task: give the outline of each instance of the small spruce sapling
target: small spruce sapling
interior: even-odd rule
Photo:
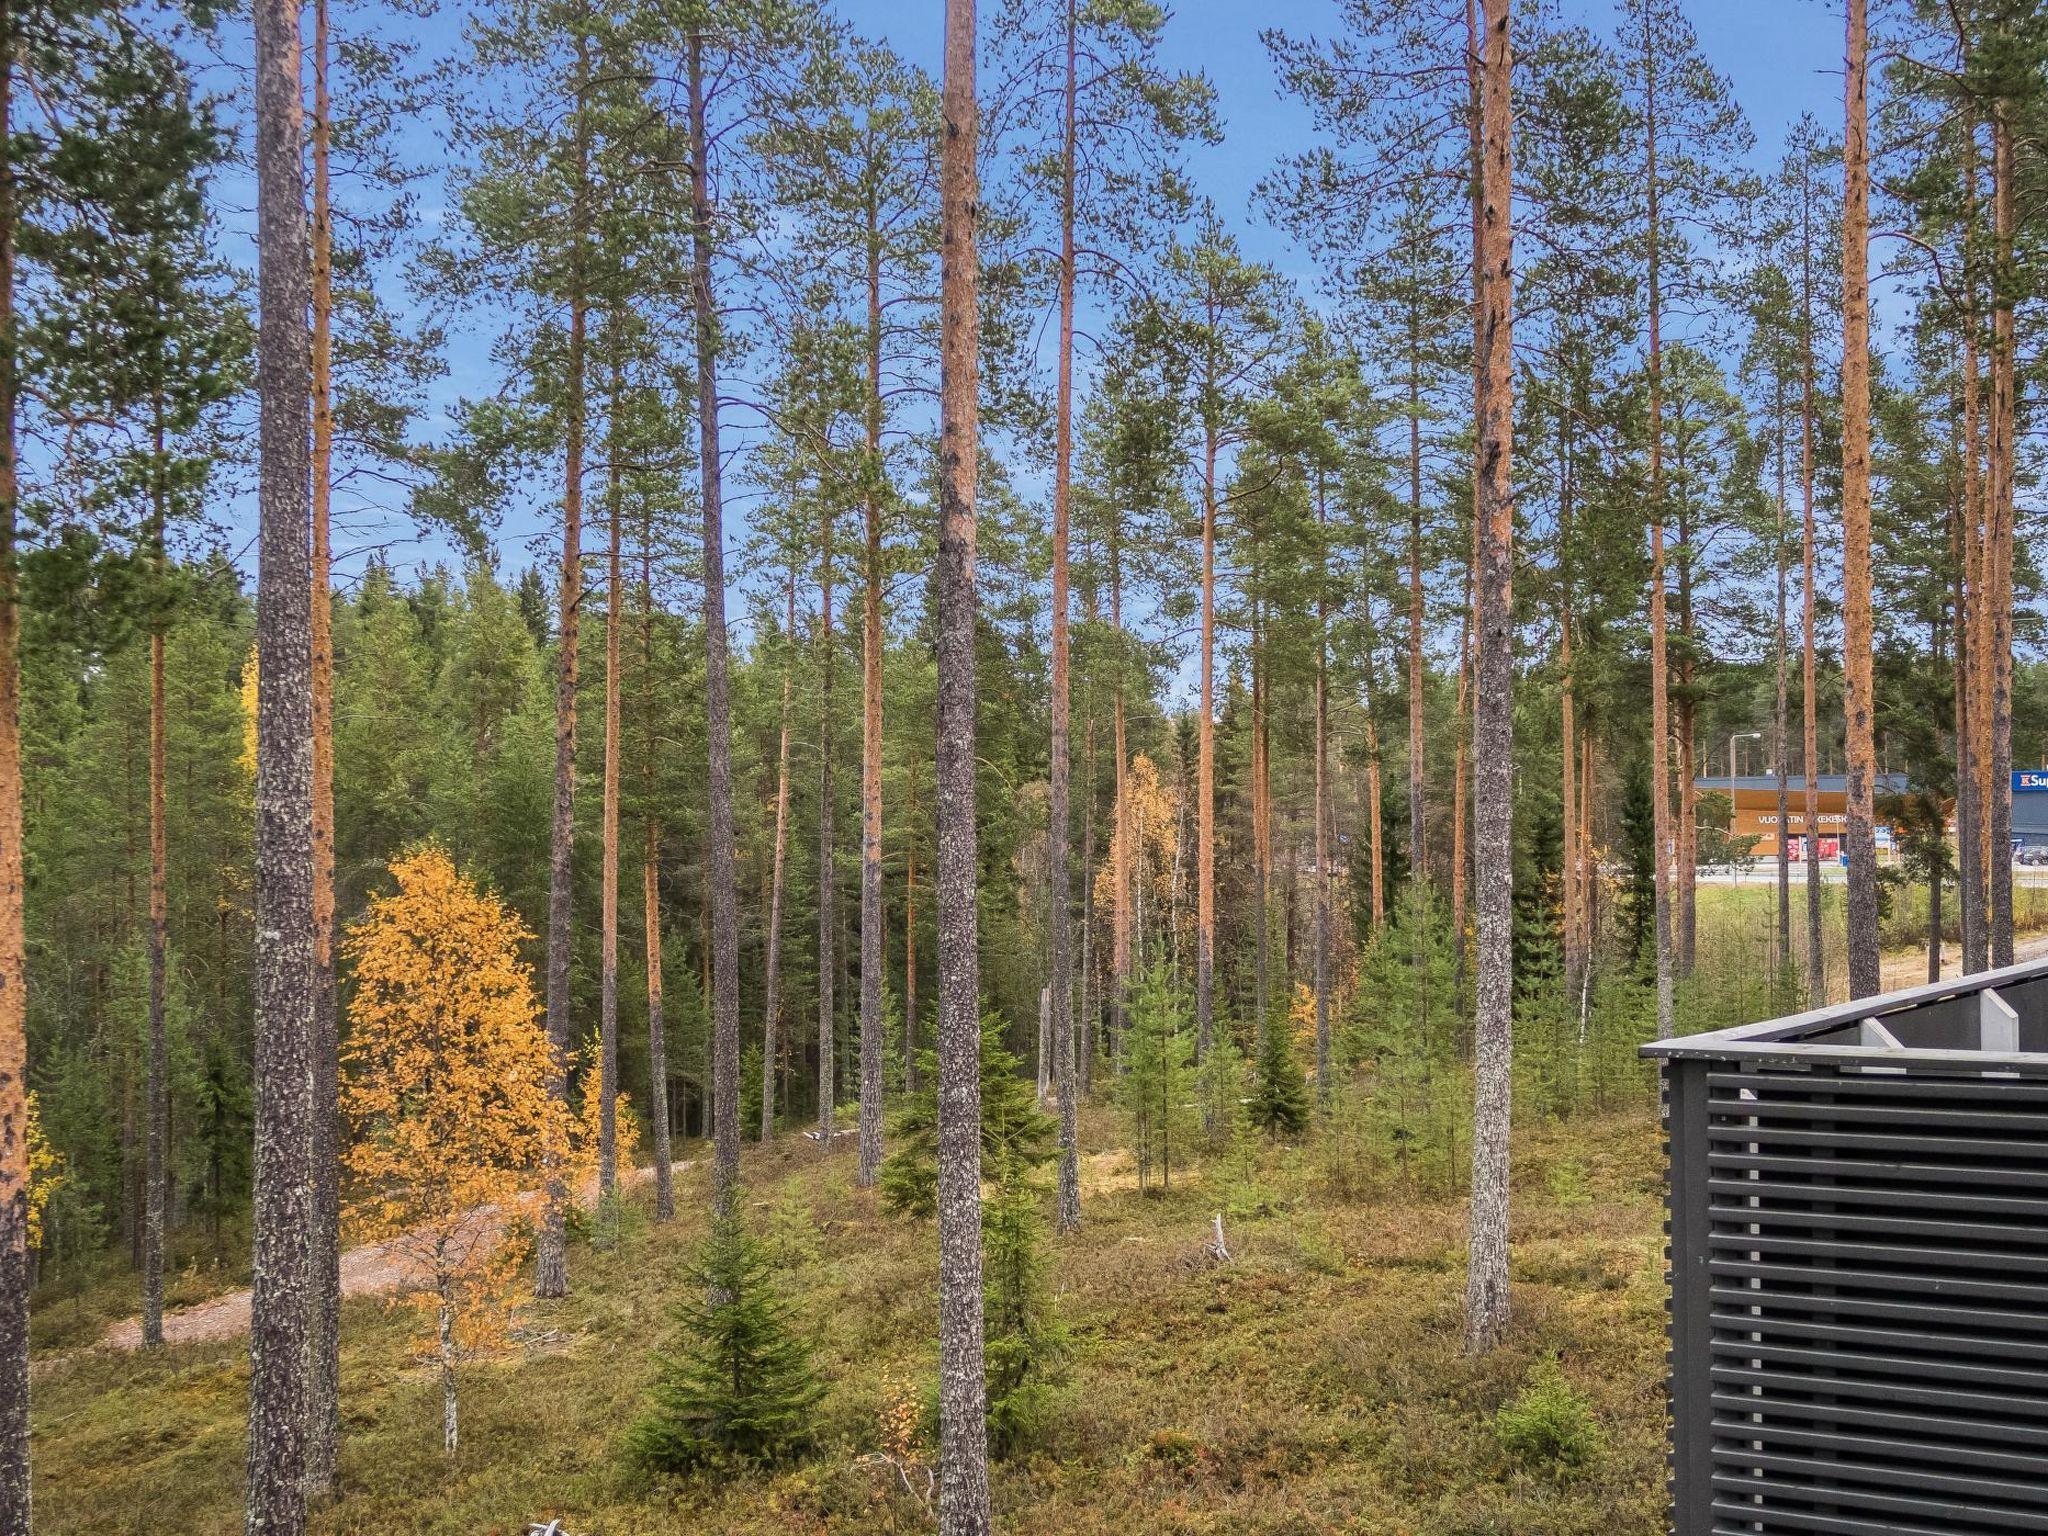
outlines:
[[[1054,1120],[1036,1107],[1034,1085],[1019,1073],[1019,1059],[1004,1046],[1002,1015],[986,1008],[981,1018],[982,1178],[1001,1187],[1017,1181],[1053,1156]],[[907,1101],[891,1132],[896,1149],[884,1162],[879,1179],[883,1206],[894,1214],[922,1217],[933,1215],[937,1204],[937,1064],[932,1052],[919,1052],[919,1090]]]
[[[675,1352],[658,1355],[653,1409],[629,1429],[629,1446],[637,1462],[656,1473],[681,1474],[733,1465],[770,1465],[795,1459],[811,1448],[811,1411],[825,1391],[814,1370],[808,1343],[794,1330],[791,1304],[774,1289],[770,1262],[760,1243],[747,1233],[737,1214],[715,1219],[700,1255],[689,1271],[676,1317],[684,1345]]]
[[[1268,1028],[1256,1066],[1256,1073],[1250,1109],[1252,1120],[1269,1135],[1282,1136],[1296,1135],[1306,1130],[1310,1120],[1311,1102],[1303,1071],[1296,1056],[1290,1028]]]

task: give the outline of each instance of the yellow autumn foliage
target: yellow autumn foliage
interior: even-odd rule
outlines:
[[[259,660],[257,648],[252,644],[242,671],[239,697],[243,715],[242,752],[238,762],[252,781],[257,771],[257,736]]]
[[[69,1176],[60,1155],[50,1144],[41,1128],[38,1099],[34,1091],[26,1095],[26,1145],[28,1188],[27,1243],[32,1248],[40,1245],[43,1234],[43,1215],[52,1197],[67,1181]]]
[[[346,940],[357,978],[343,1065],[342,1107],[351,1133],[349,1222],[362,1239],[384,1241],[405,1266],[407,1299],[449,1317],[460,1347],[473,1351],[501,1340],[524,1247],[517,1215],[521,1196],[574,1162],[580,1138],[572,1111],[548,1094],[550,1048],[519,943],[531,937],[513,913],[458,872],[446,851],[429,844],[391,865],[396,891],[373,898]]]

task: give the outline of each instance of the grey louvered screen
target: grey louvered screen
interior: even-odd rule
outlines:
[[[2048,1532],[2048,1055],[2040,1054],[2047,967],[1977,979],[1992,1001],[1931,989],[1746,1031],[1662,1043],[1670,1166],[1672,1527],[1677,1536],[1790,1536],[1794,1533],[1984,1536],[1996,1532]],[[1873,1039],[1916,1044],[1885,1051]]]

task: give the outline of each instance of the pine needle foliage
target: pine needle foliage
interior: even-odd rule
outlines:
[[[1021,1075],[1019,1058],[1005,1046],[1002,1015],[985,1008],[981,1020],[980,1083],[982,1126],[982,1177],[1002,1188],[1020,1182],[1029,1171],[1048,1162],[1054,1151],[1055,1121],[1036,1106],[1034,1084]],[[937,1064],[933,1052],[919,1052],[919,1088],[899,1114],[891,1135],[897,1149],[884,1161],[880,1177],[881,1203],[893,1214],[930,1217],[937,1207]]]

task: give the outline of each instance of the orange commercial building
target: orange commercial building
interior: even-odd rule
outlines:
[[[1788,775],[1786,826],[1780,828],[1777,801],[1778,781],[1772,774],[1735,777],[1701,777],[1695,783],[1701,793],[1727,796],[1732,802],[1730,834],[1732,840],[1754,839],[1751,857],[1776,859],[1781,831],[1791,838],[1790,855],[1794,862],[1803,862],[1807,854],[1806,787],[1804,775]],[[1818,854],[1823,862],[1838,858],[1846,811],[1846,776],[1822,774],[1816,780]],[[1874,787],[1877,796],[1902,793],[1908,786],[1904,774],[1879,774]],[[1879,852],[1889,851],[1889,829],[1879,826]]]

